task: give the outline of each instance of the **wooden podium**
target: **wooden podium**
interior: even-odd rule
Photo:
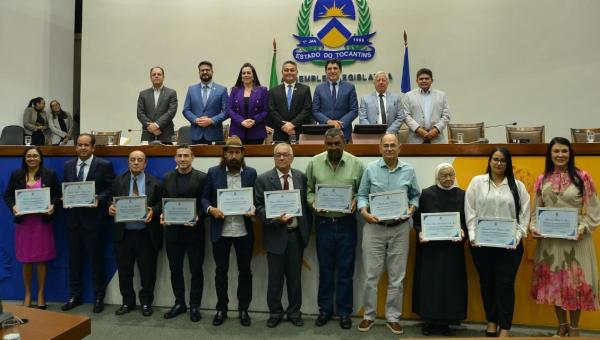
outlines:
[[[4,311],[9,312],[21,319],[28,319],[27,323],[20,326],[21,339],[44,339],[67,340],[80,340],[91,334],[91,322],[90,318],[82,316],[42,310],[9,304],[4,304]],[[3,334],[2,330],[0,330],[0,339]]]

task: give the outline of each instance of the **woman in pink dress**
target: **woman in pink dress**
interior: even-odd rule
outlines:
[[[39,147],[27,147],[24,152],[21,169],[15,170],[11,175],[4,197],[6,203],[13,213],[15,218],[15,247],[17,260],[23,263],[23,277],[25,289],[24,305],[31,307],[32,296],[31,289],[33,264],[37,265],[37,281],[38,285],[37,308],[46,309],[46,303],[44,293],[47,269],[45,264],[56,257],[52,223],[52,216],[54,212],[54,207],[60,196],[60,189],[58,180],[54,171],[43,167],[43,155]],[[17,210],[15,199],[15,190],[41,188],[50,187],[51,203],[47,213],[23,214]]]

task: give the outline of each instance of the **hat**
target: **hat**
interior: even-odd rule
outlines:
[[[227,150],[229,148],[240,148],[243,150],[244,148],[242,142],[238,136],[231,136],[227,138],[223,147],[223,150]]]

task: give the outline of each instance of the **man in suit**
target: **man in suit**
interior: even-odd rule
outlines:
[[[386,72],[380,71],[375,74],[374,85],[375,91],[366,95],[361,98],[359,109],[359,124],[388,124],[387,132],[394,133],[398,132],[406,116],[402,105],[400,96],[395,95],[388,91],[389,80]]]
[[[346,141],[351,139],[352,123],[358,114],[358,106],[356,90],[353,84],[345,81],[340,80],[342,69],[341,61],[336,59],[331,59],[326,62],[325,69],[328,80],[316,87],[313,99],[313,118],[320,124],[328,124],[343,130]]]
[[[228,279],[229,259],[231,247],[235,248],[238,270],[238,285],[237,290],[239,317],[240,323],[244,326],[250,326],[251,322],[248,310],[252,297],[252,281],[251,264],[253,240],[253,233],[251,216],[254,216],[254,207],[244,215],[226,216],[217,204],[217,189],[237,189],[254,186],[257,174],[255,169],[245,165],[243,152],[244,148],[238,136],[228,138],[223,148],[223,152],[220,164],[208,170],[207,178],[203,193],[202,209],[210,215],[211,233],[211,240],[213,244],[213,255],[216,267],[215,282],[217,297],[216,313],[213,319],[213,326],[220,326],[227,317],[229,299],[228,294]]]
[[[216,141],[223,141],[224,138],[222,122],[228,118],[227,109],[227,103],[228,97],[227,90],[224,86],[217,84],[212,81],[213,73],[213,67],[211,62],[207,61],[201,61],[198,66],[201,83],[189,86],[183,109],[183,114],[191,125],[190,137],[192,144],[211,144]]]
[[[267,326],[274,329],[281,321],[285,313],[294,326],[303,326],[300,309],[302,302],[301,275],[303,259],[303,252],[309,241],[312,217],[308,208],[306,195],[307,181],[306,177],[301,171],[290,168],[294,158],[292,149],[289,144],[281,143],[274,147],[274,156],[275,168],[260,175],[257,179],[255,186],[255,198],[257,215],[261,218],[263,229],[263,247],[267,252],[268,278],[267,302],[271,316],[267,321]],[[300,190],[301,216],[295,217],[284,214],[276,218],[267,218],[264,192],[276,190]],[[287,285],[288,307],[285,312],[281,302],[283,290],[284,277]]]
[[[447,139],[444,133],[445,128],[450,120],[450,114],[446,94],[442,91],[430,88],[433,82],[432,71],[426,68],[421,68],[417,73],[417,84],[419,88],[413,90],[407,93],[404,102],[404,109],[406,113],[406,117],[405,122],[413,133],[409,134],[408,143],[416,144],[427,143],[447,143]]]
[[[176,169],[165,174],[163,185],[163,198],[196,198],[198,219],[188,224],[180,225],[169,225],[163,221],[165,216],[161,215],[161,223],[164,227],[166,240],[165,244],[171,275],[171,283],[175,299],[175,305],[163,315],[165,319],[171,319],[187,311],[185,299],[185,286],[183,272],[184,258],[187,253],[191,276],[189,305],[191,321],[198,322],[201,318],[200,309],[203,287],[203,273],[202,268],[204,257],[205,244],[204,215],[201,208],[202,191],[206,178],[206,174],[193,168],[194,155],[191,149],[185,145],[178,148],[175,155]]]
[[[136,261],[140,273],[141,289],[139,293],[139,299],[142,306],[142,315],[147,316],[153,315],[152,305],[154,297],[154,289],[156,277],[157,255],[162,245],[162,232],[159,220],[161,212],[162,188],[158,179],[145,171],[147,163],[145,154],[141,151],[135,150],[130,153],[128,159],[128,171],[117,177],[112,186],[112,193],[114,197],[121,196],[146,196],[147,202],[147,213],[143,221],[113,223],[113,237],[119,280],[119,287],[124,303],[116,310],[115,315],[122,315],[136,309],[136,298],[133,285],[134,265]],[[118,211],[114,203],[109,206],[109,214],[114,217]]]
[[[269,110],[268,117],[270,126],[274,129],[273,141],[280,141],[289,142],[292,135],[297,136],[301,131],[301,125],[312,123],[312,100],[309,86],[298,83],[298,73],[297,64],[293,61],[287,61],[283,63],[282,69],[283,83],[270,89],[269,94]]]
[[[112,164],[107,160],[94,156],[95,139],[93,135],[85,133],[78,136],[75,149],[78,157],[64,162],[64,182],[94,181],[96,198],[93,205],[89,207],[66,208],[67,226],[67,237],[69,253],[69,269],[70,299],[60,308],[64,311],[70,310],[82,304],[83,284],[82,276],[85,254],[90,258],[92,273],[92,281],[95,298],[93,313],[103,312],[106,283],[105,278],[104,251],[104,232],[110,222],[106,213],[107,208],[110,204],[110,189],[115,176]]]
[[[178,104],[176,91],[163,85],[164,79],[164,68],[157,66],[150,69],[150,78],[152,83],[152,87],[142,91],[139,94],[137,106],[137,115],[138,119],[142,125],[142,141],[150,141],[158,140],[164,144],[171,144],[174,133],[174,125],[172,121],[177,111]]]

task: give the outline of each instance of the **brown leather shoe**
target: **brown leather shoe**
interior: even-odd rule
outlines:
[[[388,328],[392,331],[392,333],[399,335],[403,334],[404,332],[399,322],[387,322],[386,324]]]
[[[370,330],[374,323],[374,320],[363,319],[358,326],[358,330],[362,332],[366,332]]]

